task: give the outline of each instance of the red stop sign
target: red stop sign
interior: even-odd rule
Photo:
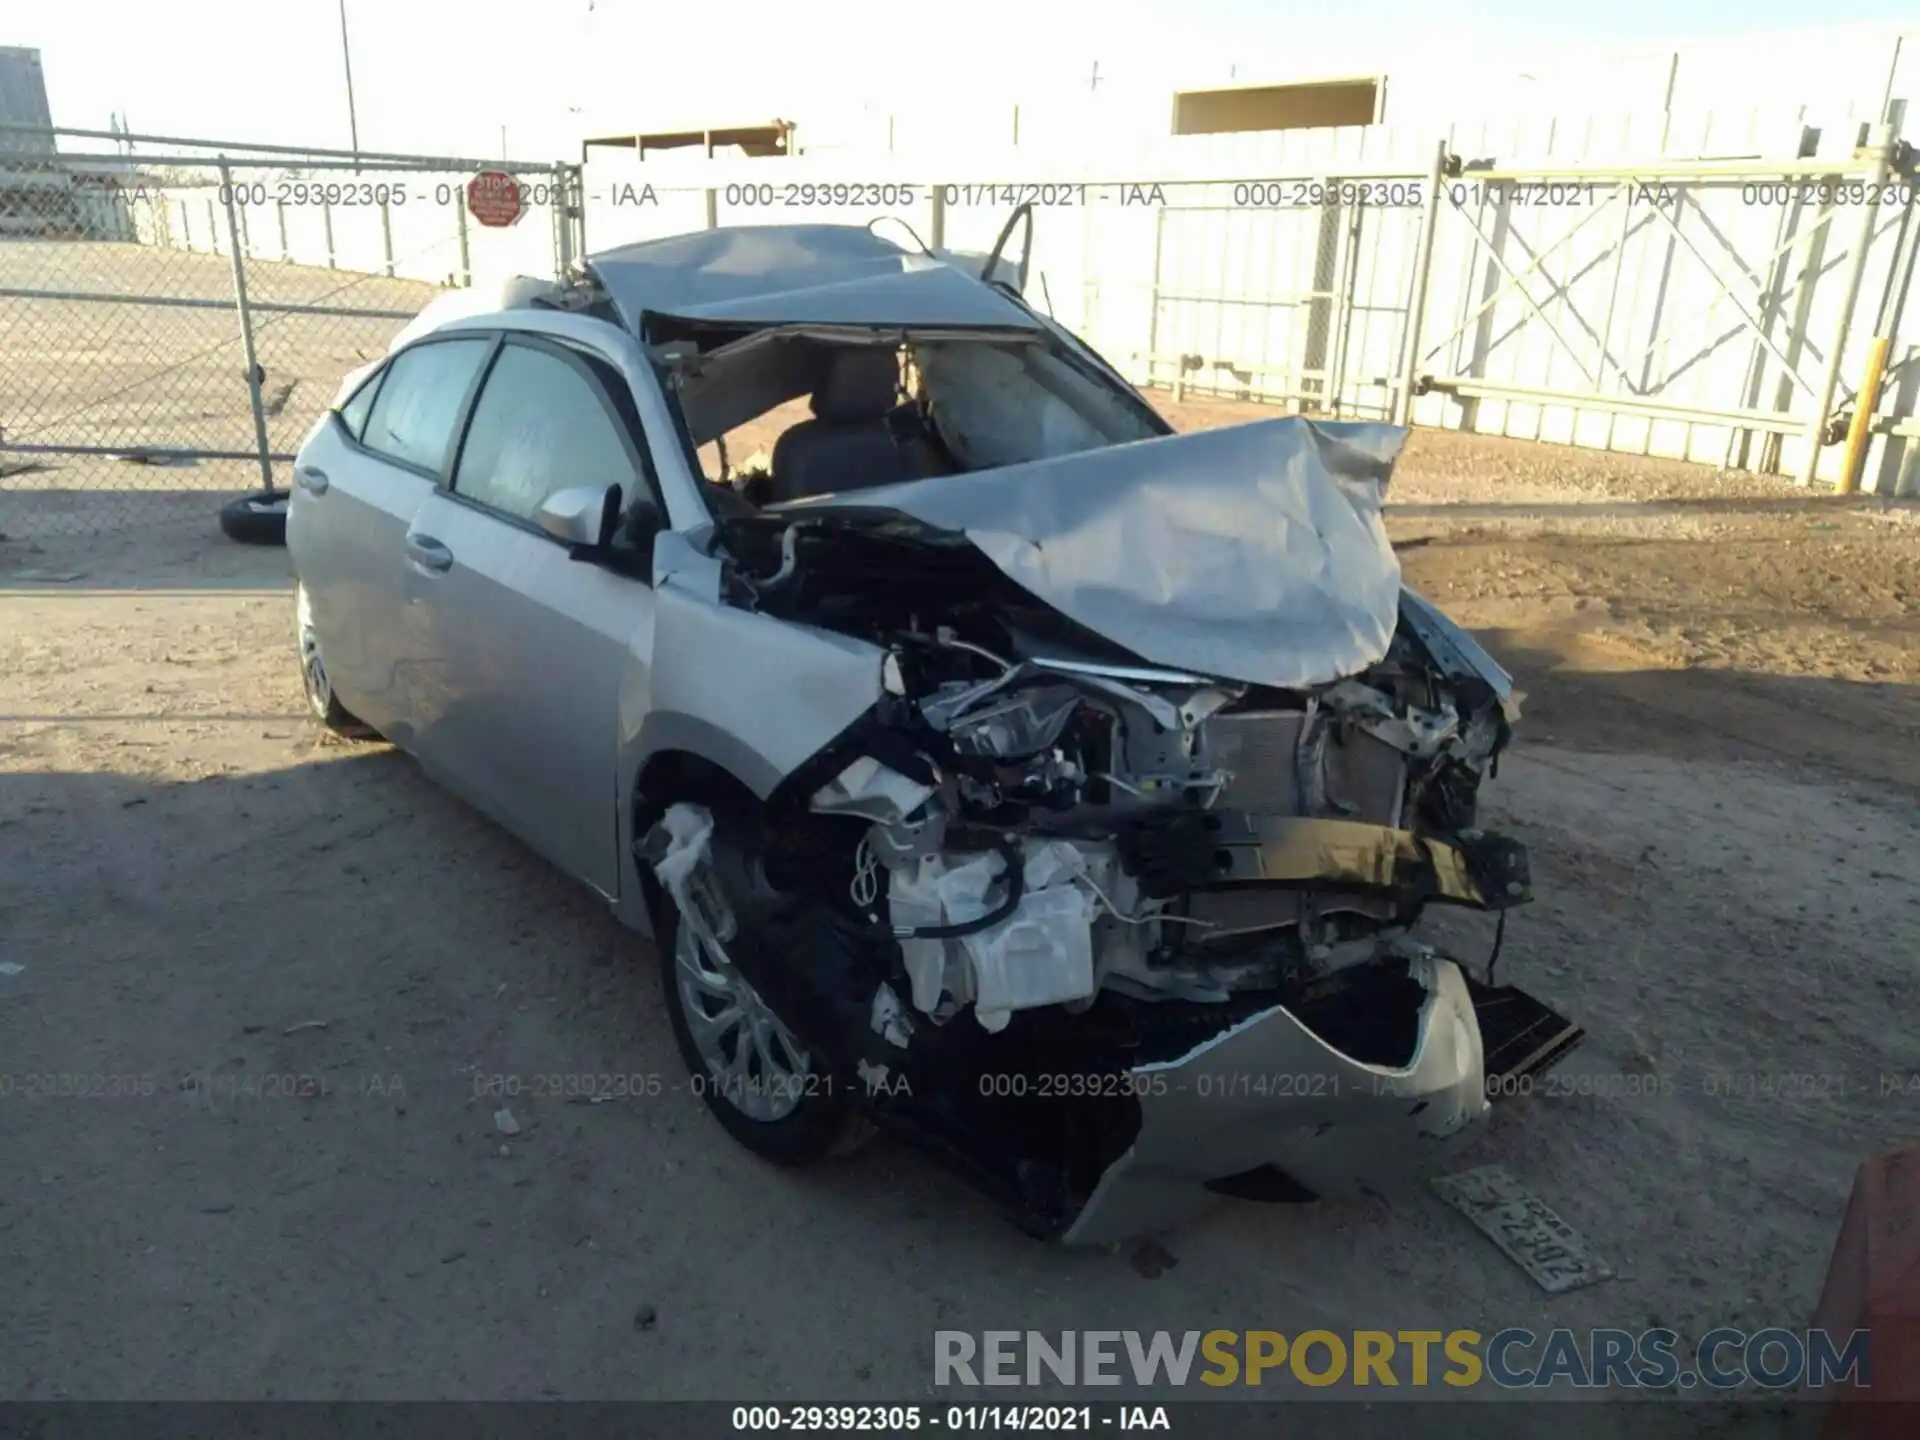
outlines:
[[[521,187],[512,175],[503,171],[489,170],[476,173],[466,187],[467,207],[477,222],[488,227],[506,227],[515,224],[524,214]]]

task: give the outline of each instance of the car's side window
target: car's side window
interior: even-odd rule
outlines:
[[[380,387],[384,371],[377,371],[363,382],[346,404],[340,407],[340,417],[345,427],[356,441],[362,439],[368,417]]]
[[[491,337],[462,338],[422,343],[395,356],[372,404],[360,442],[374,452],[439,473],[445,461],[462,405],[476,373],[492,343]]]
[[[635,454],[590,374],[590,361],[574,361],[542,348],[510,342],[501,349],[478,397],[455,470],[453,485],[455,493],[519,519],[529,519],[550,494],[570,487],[619,485],[630,503],[640,476]]]

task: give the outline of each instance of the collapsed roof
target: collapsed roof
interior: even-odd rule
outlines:
[[[805,324],[854,326],[990,328],[1040,332],[1045,328],[1021,306],[937,253],[908,251],[864,227],[814,224],[721,228],[632,244],[593,255],[585,264],[627,326],[638,329],[645,314],[746,326]]]

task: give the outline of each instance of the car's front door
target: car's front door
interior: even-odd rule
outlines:
[[[413,346],[395,356],[312,436],[296,464],[289,542],[332,688],[354,714],[399,744],[408,740],[401,577],[404,535],[417,510],[431,496],[444,471],[464,402],[491,347],[491,337],[440,338]]]
[[[559,489],[620,485],[624,503],[657,499],[630,394],[616,370],[570,347],[522,334],[509,334],[487,369],[454,463],[450,484],[423,503],[407,533],[406,594],[420,641],[408,684],[416,753],[427,768],[563,868],[612,897],[618,893],[617,737],[619,688],[632,646],[649,647],[654,597],[642,579],[581,559],[532,521],[542,501]]]

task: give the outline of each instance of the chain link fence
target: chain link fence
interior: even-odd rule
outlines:
[[[1920,247],[1910,152],[1881,138],[1841,155],[1741,162],[1657,161],[1626,167],[1572,161],[1507,172],[1401,146],[1391,156],[1327,155],[1173,166],[1145,183],[817,185],[830,174],[807,159],[599,172],[590,192],[576,166],[308,151],[72,131],[33,131],[0,147],[0,533],[25,537],[207,518],[225,498],[281,485],[285,464],[347,373],[379,355],[401,323],[442,290],[514,275],[555,276],[581,255],[589,199],[598,247],[719,223],[902,220],[934,247],[987,250],[1018,200],[1039,192],[1031,296],[1141,383],[1187,392],[1279,402],[1310,414],[1450,424],[1776,469],[1901,491],[1915,468],[1915,347],[1895,348]],[[874,205],[793,210],[782,202],[791,191],[874,196]],[[1807,221],[1795,206],[1808,193],[1821,212]]]
[[[577,174],[567,166],[508,166],[451,158],[262,151],[245,146],[169,140],[127,153],[73,153],[57,141],[87,132],[40,133],[40,151],[0,151],[0,534],[20,538],[186,521],[208,522],[226,497],[284,486],[283,469],[348,372],[380,355],[399,326],[442,290],[517,274],[553,276],[577,254]],[[511,173],[511,187],[488,182],[487,225],[469,210],[468,188],[477,173]]]

